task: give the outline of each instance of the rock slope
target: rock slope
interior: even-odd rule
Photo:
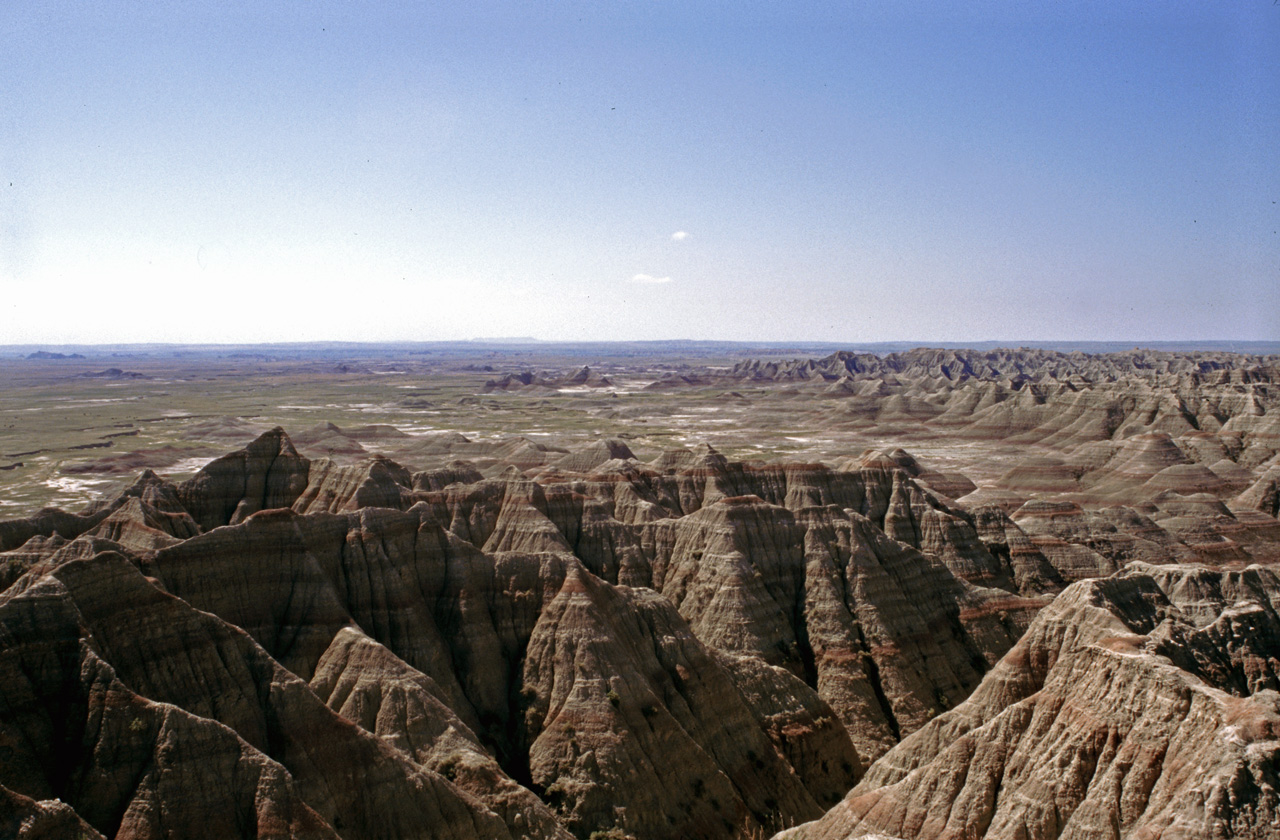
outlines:
[[[820,820],[785,833],[787,840],[860,837],[942,838],[947,837],[1160,838],[1274,837],[1280,821],[1280,616],[1280,580],[1272,569],[1256,566],[1234,573],[1197,567],[1132,565],[1120,575],[1073,584],[1046,610],[964,704],[936,718],[877,762],[844,802]]]
[[[732,462],[707,445],[639,462],[623,441],[605,440],[573,452],[503,443],[514,463],[487,478],[471,463],[453,460],[417,473],[387,457],[306,459],[279,428],[176,485],[148,471],[118,494],[74,515],[52,510],[0,525],[0,750],[0,818],[24,836],[70,828],[109,837],[195,836],[588,838],[597,831],[647,839],[759,837],[813,819],[807,830],[961,837],[995,824],[1036,837],[1096,828],[1113,806],[1082,777],[1050,818],[1007,808],[1051,789],[1058,778],[1001,764],[1022,748],[1022,765],[1084,761],[1075,730],[1109,720],[1101,744],[1125,748],[1127,727],[1182,728],[1173,712],[1205,694],[1188,738],[1216,738],[1233,725],[1270,733],[1265,703],[1278,686],[1275,576],[1262,567],[1225,570],[1271,539],[1268,487],[1245,489],[1230,509],[1216,496],[1164,490],[1146,508],[1093,508],[1062,500],[967,508],[953,500],[965,483],[927,470],[901,449],[865,453],[838,466]],[[404,440],[385,426],[343,431],[324,426],[314,434],[368,442]],[[474,445],[461,436],[438,435],[407,444],[449,458]],[[1147,436],[1128,459],[1160,474],[1167,442]],[[1014,740],[961,779],[962,755],[1003,738]],[[1253,780],[1223,752],[1212,770]],[[1165,562],[1226,557],[1217,570]],[[942,805],[961,814],[930,835]],[[1124,788],[1123,803],[1166,788]],[[1181,689],[1199,680],[1218,694]],[[1187,798],[1175,779],[1168,802]]]

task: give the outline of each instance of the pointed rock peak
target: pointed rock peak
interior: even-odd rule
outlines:
[[[394,460],[382,455],[375,454],[369,463],[368,474],[374,480],[388,480],[405,487],[412,487],[413,477],[409,470]]]
[[[286,456],[299,457],[290,438],[282,427],[278,426],[261,434],[242,449],[222,457],[218,461],[245,455],[256,458],[273,458],[277,456]]]
[[[283,427],[277,426],[260,436],[258,440],[265,446],[268,441],[272,443],[280,454],[291,455],[297,455],[291,440]]]
[[[1164,491],[1172,490],[1185,495],[1204,492],[1214,494],[1224,492],[1226,483],[1215,473],[1204,465],[1187,463],[1169,466],[1156,473],[1145,485],[1147,490]]]
[[[1124,441],[1113,465],[1127,473],[1146,472],[1153,474],[1164,467],[1176,464],[1184,464],[1190,461],[1171,436],[1165,432],[1152,432],[1133,436]]]
[[[133,484],[121,491],[113,505],[121,499],[136,498],[155,508],[171,513],[182,512],[182,506],[178,496],[178,486],[147,468],[138,477]]]
[[[589,593],[596,588],[597,579],[592,575],[578,561],[565,562],[565,576],[559,591],[560,595],[568,595]]]
[[[875,470],[890,472],[900,470],[902,466],[883,450],[867,449],[860,455],[858,459],[847,463],[845,468]]]
[[[197,476],[217,470],[228,462],[242,461],[246,459],[262,461],[269,463],[279,457],[303,460],[294,447],[292,441],[282,427],[278,426],[263,433],[243,448],[213,460],[198,472]]]
[[[619,459],[634,459],[634,453],[624,441],[613,438],[598,441],[576,450],[554,462],[553,466],[572,472],[584,472],[592,470],[609,461]]]
[[[701,469],[722,470],[728,467],[729,460],[709,443],[703,443],[695,446],[692,450],[695,460],[694,466]]]
[[[203,530],[239,522],[258,510],[290,507],[307,487],[310,461],[299,455],[282,427],[276,427],[259,436],[245,448],[211,461],[192,478],[177,486],[177,494],[182,504]]]
[[[611,458],[620,459],[634,459],[635,455],[627,443],[620,439],[614,438],[611,438],[601,441],[601,445],[609,452]]]
[[[638,474],[637,462],[633,459],[613,458],[601,464],[594,468],[594,472],[598,474]],[[554,472],[556,468],[549,468]]]
[[[756,495],[737,496],[720,498],[689,515],[689,522],[717,523],[721,525],[728,523],[738,523],[750,521],[762,515],[769,517],[779,516],[785,519],[792,518],[790,513],[783,508],[773,505]]]
[[[507,480],[501,506],[493,531],[482,547],[485,552],[558,553],[572,553],[562,534],[547,516],[547,500],[541,485],[517,473],[515,477]],[[511,473],[508,469],[504,477]]]
[[[656,458],[648,463],[651,467],[660,472],[681,470],[691,468],[695,462],[695,456],[690,450],[683,448],[666,449]]]
[[[405,469],[399,462],[385,455],[378,453],[374,453],[370,458],[370,467],[381,467],[397,471],[401,471]]]
[[[911,476],[919,476],[923,471],[923,469],[916,459],[902,448],[895,448],[885,453],[887,458],[908,472]]]
[[[1232,507],[1247,510],[1257,510],[1272,516],[1280,516],[1280,464],[1273,464],[1261,477],[1232,501]]]

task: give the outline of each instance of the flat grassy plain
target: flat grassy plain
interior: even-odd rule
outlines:
[[[19,352],[0,358],[0,519],[23,516],[49,505],[75,510],[132,479],[145,467],[178,481],[278,424],[296,438],[329,422],[343,429],[383,425],[424,440],[443,432],[457,432],[476,442],[522,437],[541,445],[571,449],[602,438],[622,438],[642,460],[669,448],[709,443],[731,459],[841,462],[871,447],[903,445],[935,469],[966,471],[977,482],[1002,472],[1025,451],[987,443],[942,440],[920,428],[863,429],[828,420],[827,405],[812,389],[702,385],[649,388],[663,378],[724,369],[760,350],[756,348],[691,347],[680,345],[496,346],[461,344],[422,349],[371,346],[230,348],[80,349],[81,358],[29,358]],[[357,457],[328,448],[324,441],[298,444],[303,455],[351,460],[379,451],[415,470],[437,465],[428,458],[403,455],[414,441],[372,436]],[[486,389],[487,382],[528,371],[553,384],[513,390]],[[608,384],[557,386],[584,366]],[[780,357],[794,357],[806,348],[770,348]]]

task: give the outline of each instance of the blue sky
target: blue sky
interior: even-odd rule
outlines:
[[[713,339],[869,341],[1280,339],[1280,8],[1270,0],[1222,2],[898,4],[632,3],[408,4],[117,2],[9,2],[0,11],[0,342],[426,340],[516,335],[553,339]]]

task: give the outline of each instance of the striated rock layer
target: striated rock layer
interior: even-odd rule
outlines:
[[[903,450],[870,451],[841,465],[733,463],[709,446],[668,452],[646,465],[613,439],[571,453],[518,444],[507,455],[528,461],[487,479],[467,461],[415,472],[381,455],[354,462],[302,458],[282,429],[274,429],[177,486],[149,472],[119,494],[74,515],[55,510],[0,525],[0,822],[22,837],[66,830],[124,838],[171,836],[584,838],[598,831],[642,839],[757,837],[806,821],[816,837],[877,833],[924,836],[1088,836],[1118,813],[1123,836],[1168,810],[1171,825],[1210,825],[1179,812],[1191,793],[1166,756],[1206,738],[1245,748],[1208,753],[1202,768],[1261,816],[1274,813],[1269,766],[1280,643],[1275,576],[1261,566],[1231,572],[1164,563],[1214,557],[1237,562],[1274,538],[1268,485],[1241,490],[1230,508],[1213,494],[1178,492],[1177,456],[1158,435],[1122,448],[1136,482],[1171,481],[1147,506],[1092,509],[1064,500],[966,509],[951,499],[972,485],[925,469]],[[395,430],[318,428],[316,439],[397,440]],[[469,446],[465,439],[438,435],[423,446]]]
[[[844,801],[821,820],[785,833],[788,840],[882,836],[921,838],[965,837],[1164,838],[1274,837],[1280,821],[1280,616],[1280,580],[1272,569],[1255,566],[1240,572],[1220,572],[1193,566],[1133,566],[1116,576],[1073,584],[1038,619],[964,704],[932,721],[877,762]]]

